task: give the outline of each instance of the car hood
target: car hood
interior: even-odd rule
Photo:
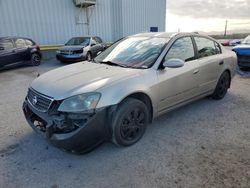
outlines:
[[[65,46],[59,49],[60,50],[79,50],[87,46],[73,45],[71,46]]]
[[[250,55],[250,44],[241,44],[243,45],[239,45],[233,48],[233,51],[237,52],[237,54],[242,55]]]
[[[71,65],[65,66],[61,68],[55,69],[44,74],[37,78],[31,83],[31,87],[38,92],[53,98],[56,100],[60,100],[79,94],[95,91],[100,88],[108,85],[116,81],[134,76],[138,74],[143,70],[139,69],[134,69],[126,68],[115,66],[111,66],[103,64],[98,64],[85,61]]]

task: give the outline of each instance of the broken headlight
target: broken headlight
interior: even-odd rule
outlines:
[[[58,109],[58,111],[62,112],[77,113],[84,113],[95,109],[98,103],[101,96],[101,94],[99,93],[85,93],[87,94],[82,94],[71,97],[64,100],[61,104]]]

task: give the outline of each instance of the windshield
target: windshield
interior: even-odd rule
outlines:
[[[129,37],[117,42],[110,47],[95,58],[95,61],[100,62],[110,62],[128,67],[141,68],[148,68],[153,65],[156,60],[169,40],[168,38],[164,38],[136,37]]]
[[[250,35],[244,39],[242,43],[245,44],[250,44]]]
[[[77,38],[72,38],[64,45],[80,45],[85,46],[89,45],[90,39],[89,37],[75,37]]]

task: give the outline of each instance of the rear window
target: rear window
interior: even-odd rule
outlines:
[[[2,40],[0,42],[0,46],[1,50],[7,50],[15,48],[14,47],[14,46],[11,40],[7,39]]]
[[[34,44],[34,42],[30,40],[27,39],[25,40],[26,46],[33,46]]]
[[[25,47],[26,45],[25,40],[23,39],[16,39],[15,41],[16,47]]]
[[[202,37],[194,37],[197,46],[198,56],[200,58],[216,55],[216,54],[220,54],[221,53],[220,49],[219,44],[215,42],[212,40]]]

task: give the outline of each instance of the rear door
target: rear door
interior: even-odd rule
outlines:
[[[195,53],[193,44],[193,40],[189,37],[183,37],[176,40],[170,48],[165,57],[163,62],[173,58],[177,59],[181,59],[185,61],[184,67],[174,68],[166,68],[162,70],[158,70],[158,77],[159,85],[158,83],[159,93],[158,110],[159,114],[164,113],[165,110],[188,100],[192,98],[197,95],[198,83],[199,72],[197,71],[198,67],[198,62],[195,57]]]
[[[3,66],[9,64],[14,63],[16,62],[16,58],[14,52],[14,45],[12,40],[10,39],[4,39],[0,40],[0,66]]]
[[[14,51],[16,55],[18,61],[26,61],[30,60],[30,57],[29,48],[26,44],[25,40],[21,38],[18,38],[14,40],[15,44],[15,48]]]
[[[197,56],[199,60],[199,70],[200,74],[199,83],[199,93],[205,93],[209,91],[214,90],[215,87],[218,79],[219,74],[220,74],[223,67],[223,56],[222,56],[220,47],[218,43],[208,38],[195,36],[194,39],[196,46],[197,52]]]

